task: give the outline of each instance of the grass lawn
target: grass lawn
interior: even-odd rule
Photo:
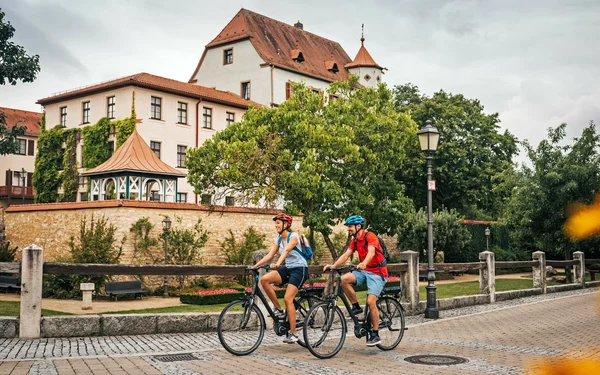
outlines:
[[[0,301],[0,316],[19,316],[20,310],[20,303],[13,301]],[[48,316],[69,315],[73,314],[58,311],[42,309],[42,316]]]

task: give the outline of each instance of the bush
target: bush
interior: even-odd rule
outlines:
[[[0,242],[0,262],[13,262],[15,258],[18,247],[10,247],[10,242],[8,241],[2,241],[4,242]]]
[[[587,267],[588,270],[600,270],[600,263],[595,263],[597,264],[593,264]]]
[[[243,232],[243,238],[241,242],[237,242],[234,234],[232,230],[228,230],[228,235],[225,240],[219,243],[225,256],[225,265],[253,265],[252,254],[255,251],[265,249],[265,240],[266,236],[256,231],[255,227],[251,226]],[[235,276],[234,279],[243,285],[249,285],[250,277],[248,274]]]
[[[191,229],[184,229],[180,227],[171,228],[168,232],[168,241],[167,264],[185,265],[202,264],[200,252],[208,240],[208,231],[204,230],[201,224],[201,219],[198,220]],[[176,275],[176,279],[179,283],[179,287],[183,288],[189,276],[183,275]],[[175,216],[175,222],[181,226],[182,221],[180,217]]]

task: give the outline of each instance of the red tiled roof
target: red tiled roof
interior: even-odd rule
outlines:
[[[240,96],[230,92],[188,83],[146,73],[139,73],[133,75],[90,86],[63,93],[38,100],[38,104],[45,105],[62,101],[69,99],[88,95],[113,89],[130,86],[137,86],[175,94],[233,106],[245,109],[251,104],[258,107],[260,105],[249,100],[242,99]]]
[[[361,38],[361,46],[356,56],[353,61],[345,65],[345,68],[360,67],[375,67],[381,69],[385,69],[377,64],[364,46],[364,38]]]
[[[135,171],[182,177],[186,175],[185,173],[168,165],[158,158],[156,155],[145,142],[139,134],[135,128],[133,132],[129,137],[106,162],[81,174],[86,176],[111,172],[122,171]]]
[[[228,43],[245,39],[249,39],[262,59],[267,63],[285,69],[308,75],[328,81],[347,80],[348,72],[343,69],[336,73],[328,71],[325,66],[325,61],[332,60],[342,67],[351,62],[350,58],[339,43],[327,39],[287,24],[245,9],[241,9],[221,32],[205,47],[208,49]],[[293,60],[293,56],[297,56],[299,50],[305,59],[300,63]],[[192,79],[198,71],[201,60]]]
[[[227,206],[201,205],[186,203],[163,202],[128,200],[106,200],[102,201],[71,202],[36,204],[14,205],[9,206],[4,212],[14,212],[47,211],[62,210],[71,210],[82,209],[123,207],[142,208],[172,209],[179,210],[192,210],[212,212],[249,213],[275,215],[283,211],[274,209]]]
[[[0,111],[4,112],[6,117],[6,124],[8,129],[12,129],[14,125],[18,123],[22,126],[26,126],[26,130],[25,135],[32,136],[39,136],[41,132],[40,121],[41,123],[42,113],[26,111],[17,109],[8,108],[0,107]]]

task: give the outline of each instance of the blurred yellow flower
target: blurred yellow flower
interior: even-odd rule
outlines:
[[[548,360],[537,362],[530,367],[526,374],[529,375],[595,375],[600,374],[600,361],[589,359],[571,359],[563,358],[565,359],[552,360],[548,361]]]
[[[566,211],[568,218],[563,228],[565,235],[572,239],[579,240],[588,238],[600,233],[600,194],[594,203],[587,205],[576,203],[570,205]]]

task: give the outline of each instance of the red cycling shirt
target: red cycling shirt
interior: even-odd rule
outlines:
[[[368,253],[368,246],[372,246],[376,248],[375,254],[365,270],[382,276],[386,278],[388,277],[387,266],[378,266],[384,259],[383,253],[377,237],[374,233],[362,230],[357,238],[354,236],[348,248],[354,252],[358,252],[360,261],[363,262]],[[366,235],[366,242],[365,239],[365,233]]]

